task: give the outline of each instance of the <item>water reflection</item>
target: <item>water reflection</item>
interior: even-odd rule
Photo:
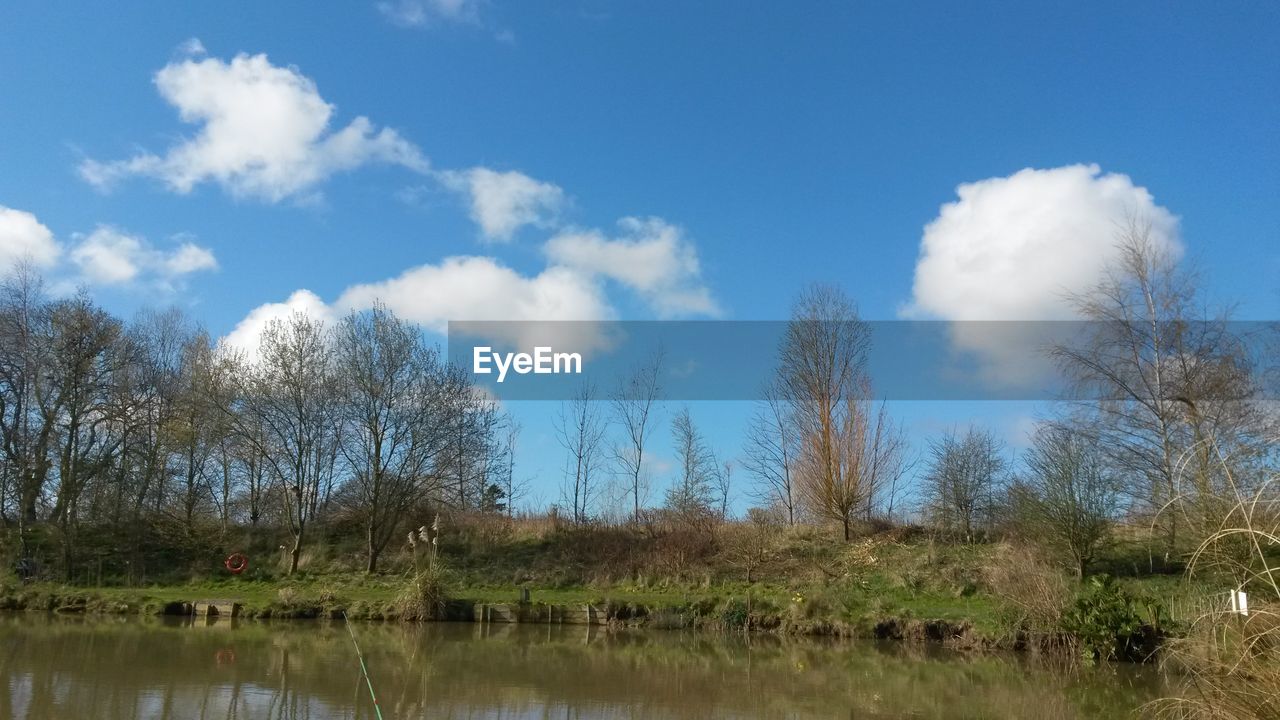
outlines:
[[[1062,672],[1015,657],[960,655],[938,647],[762,638],[745,639],[659,632],[615,633],[582,626],[427,624],[360,624],[356,628],[386,719],[423,718],[612,720],[626,718],[1119,718],[1161,690],[1158,676],[1148,668],[1117,666],[1095,671]],[[0,616],[0,720],[38,718],[85,719],[168,718],[270,719],[374,718],[350,639],[341,623],[218,623],[197,625],[138,619],[77,619]]]

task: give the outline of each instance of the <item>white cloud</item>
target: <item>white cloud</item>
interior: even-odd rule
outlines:
[[[702,280],[696,247],[684,238],[682,229],[656,217],[642,218],[627,217],[618,222],[620,233],[617,237],[608,237],[598,230],[567,231],[547,241],[544,252],[552,262],[578,271],[611,279],[639,293],[661,318],[695,315],[715,316],[720,310]]]
[[[213,252],[188,240],[170,252],[154,248],[144,239],[108,225],[101,225],[86,236],[74,236],[78,241],[69,254],[70,261],[78,268],[81,278],[91,283],[101,285],[120,285],[132,283],[143,276],[152,277],[164,285],[191,273],[217,269],[217,264]]]
[[[55,264],[59,257],[61,250],[52,233],[46,226],[39,222],[34,214],[24,211],[0,206],[0,272],[8,272],[19,263],[26,262],[37,268],[46,268]]]
[[[396,24],[407,27],[418,27],[430,25],[439,21],[461,23],[478,23],[480,0],[397,0],[378,3],[377,7],[382,14]]]
[[[1070,297],[1094,287],[1118,256],[1118,232],[1131,218],[1150,223],[1152,241],[1161,249],[1180,254],[1177,218],[1155,202],[1150,193],[1123,174],[1103,174],[1097,165],[1075,165],[1043,170],[1025,169],[1011,175],[959,185],[958,200],[941,206],[939,215],[925,227],[915,273],[912,302],[903,309],[903,317],[957,321],[1062,320],[1076,318]],[[1052,366],[1039,348],[1054,340],[1054,329],[1044,325],[960,322],[951,327],[951,341],[957,350],[973,353],[982,361],[978,369],[984,381],[993,386],[1024,387],[1039,383]]]
[[[549,268],[534,276],[525,276],[488,257],[449,257],[439,263],[418,266],[388,280],[351,286],[332,304],[325,303],[319,296],[305,289],[296,291],[284,303],[269,303],[254,309],[221,341],[225,345],[256,359],[260,334],[271,320],[300,312],[331,324],[347,312],[365,310],[380,302],[399,316],[436,333],[445,333],[450,320],[513,321],[508,325],[490,328],[499,335],[490,339],[526,348],[542,343],[587,353],[605,346],[607,342],[595,321],[613,319],[614,313],[596,282],[562,266]],[[545,326],[542,321],[589,321]]]
[[[1131,217],[1151,222],[1153,242],[1169,250],[1180,251],[1176,216],[1155,203],[1150,193],[1121,174],[1102,174],[1097,165],[1075,165],[1045,170],[1025,169],[1012,175],[963,184],[957,188],[958,200],[941,206],[939,215],[925,227],[915,274],[912,302],[903,313],[910,317],[930,317],[952,320],[1024,320],[1065,319],[1073,317],[1068,295],[1087,290],[1101,279],[1105,268],[1117,258],[1117,230]]]
[[[296,312],[331,325],[335,314],[318,295],[306,289],[300,289],[291,294],[285,302],[264,304],[252,310],[236,325],[234,329],[218,342],[222,348],[242,353],[250,361],[257,360],[260,344],[261,334],[272,320],[286,320]]]
[[[163,156],[145,152],[125,160],[107,162],[84,160],[79,169],[83,179],[100,188],[106,189],[119,180],[136,175],[158,178],[177,193],[187,193],[202,182],[216,182],[235,197],[252,197],[275,203],[286,198],[306,198],[320,182],[334,174],[372,163],[396,164],[425,173],[429,164],[418,148],[391,129],[376,129],[366,117],[358,117],[336,132],[329,129],[334,107],[320,96],[314,82],[292,67],[273,66],[265,54],[239,54],[229,62],[204,56],[198,41],[187,41],[186,56],[163,67],[153,79],[162,97],[177,109],[182,121],[200,126],[195,135],[170,148]]]
[[[478,167],[463,171],[448,171],[439,173],[442,182],[449,188],[468,195],[470,216],[479,226],[486,240],[503,242],[510,241],[517,230],[526,225],[546,226],[551,223],[565,204],[565,194],[559,186],[551,183],[538,181],[518,171],[499,172],[483,167]]]
[[[525,276],[488,257],[449,257],[438,264],[428,264],[409,269],[397,277],[379,282],[352,286],[346,290],[335,304],[344,311],[367,308],[380,300],[398,315],[437,332],[443,332],[449,320],[504,320],[525,321],[596,320],[610,317],[612,312],[598,286],[587,278],[566,268],[550,267],[535,276]]]

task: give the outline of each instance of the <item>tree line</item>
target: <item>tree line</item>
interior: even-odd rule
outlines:
[[[285,531],[288,568],[294,572],[316,521],[337,516],[362,534],[366,569],[372,572],[412,511],[435,502],[462,508],[502,509],[513,489],[515,429],[506,417],[408,323],[381,306],[347,315],[330,327],[301,313],[267,323],[254,356],[221,346],[181,311],[145,311],[129,322],[113,317],[82,292],[70,297],[50,298],[37,275],[21,268],[0,286],[0,522],[16,530],[20,554],[30,558],[37,540],[56,546],[64,576],[109,552],[111,561],[135,569],[158,532],[170,543],[197,545],[240,528]],[[82,530],[112,528],[82,544]]]
[[[1119,236],[1119,258],[1097,286],[1069,299],[1080,317],[1091,321],[1082,341],[1047,349],[1072,391],[1037,421],[1028,449],[1015,455],[987,428],[972,424],[914,444],[903,424],[873,395],[867,360],[871,336],[852,299],[837,287],[816,285],[799,294],[777,354],[777,370],[761,390],[740,447],[731,457],[718,454],[687,408],[676,408],[668,427],[671,466],[662,495],[653,492],[665,356],[660,350],[602,393],[588,385],[562,404],[552,423],[564,460],[555,514],[577,524],[600,519],[611,508],[615,519],[646,525],[658,514],[700,522],[729,520],[734,492],[750,496],[752,518],[782,525],[829,523],[846,542],[871,522],[915,522],[947,541],[974,542],[1001,536],[1034,537],[1083,577],[1120,522],[1150,529],[1153,566],[1174,561],[1187,547],[1222,526],[1241,491],[1260,488],[1276,466],[1274,409],[1263,400],[1266,374],[1233,331],[1227,312],[1211,313],[1197,278],[1135,222]],[[36,274],[20,268],[0,286],[0,523],[15,530],[22,558],[55,548],[65,576],[101,563],[104,551],[133,574],[158,535],[181,550],[246,530],[287,538],[281,554],[293,573],[319,522],[360,539],[369,573],[407,529],[438,508],[509,514],[527,486],[515,477],[515,452],[520,428],[412,325],[381,306],[347,315],[330,326],[300,313],[268,322],[252,355],[220,345],[181,311],[144,311],[127,323],[101,309],[85,294],[50,298]]]

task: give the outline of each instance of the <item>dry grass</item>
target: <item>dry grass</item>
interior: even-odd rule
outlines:
[[[1013,617],[1014,626],[1036,633],[1059,633],[1064,611],[1073,594],[1070,583],[1059,569],[1047,561],[1030,547],[1004,544],[999,546],[996,553],[984,570],[984,580],[992,592]]]
[[[1231,579],[1237,587],[1250,593],[1249,615],[1244,617],[1228,612],[1225,591],[1221,608],[1196,617],[1186,638],[1173,644],[1168,658],[1183,675],[1182,694],[1150,704],[1146,709],[1150,717],[1186,720],[1251,720],[1280,718],[1280,580],[1273,549],[1280,544],[1280,496],[1277,492],[1277,478],[1272,477],[1249,487],[1237,481],[1230,462],[1210,441],[1210,448],[1218,460],[1227,490],[1219,500],[1225,508],[1219,520],[1192,554],[1187,571]]]

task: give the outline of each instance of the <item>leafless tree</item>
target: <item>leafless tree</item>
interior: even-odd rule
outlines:
[[[719,517],[723,520],[728,519],[733,487],[732,478],[735,465],[732,461],[726,460],[721,465],[714,478],[715,490]]]
[[[744,467],[756,480],[752,496],[766,504],[778,506],[784,513],[788,525],[795,526],[797,519],[798,494],[794,484],[796,462],[799,454],[796,424],[782,390],[776,380],[766,385],[763,398],[758,402],[747,429],[743,460]]]
[[[666,503],[669,508],[682,512],[706,511],[711,509],[713,488],[720,469],[718,461],[695,424],[686,406],[676,413],[672,424],[673,442],[677,463],[677,475],[672,486],[668,489]]]
[[[803,292],[795,305],[780,352],[780,380],[797,427],[799,488],[810,512],[841,523],[846,541],[851,535],[851,516],[866,498],[868,430],[872,430],[865,412],[867,394],[866,355],[870,342],[869,329],[860,319],[852,301],[837,288],[818,285]]]
[[[1108,536],[1117,508],[1118,480],[1098,448],[1085,436],[1062,424],[1046,423],[1038,428],[1025,459],[1026,473],[1014,487],[1012,494],[1014,517],[1024,537],[1033,539],[1066,557],[1079,578],[1083,578],[1089,565]]]
[[[293,541],[289,551],[289,573],[296,572],[309,524],[318,511],[334,475],[338,449],[340,419],[335,408],[335,383],[333,358],[329,335],[322,322],[296,312],[287,319],[270,321],[262,334],[258,361],[242,369],[247,384],[241,395],[244,405],[237,419],[241,437],[260,446],[261,455]]]
[[[1220,465],[1204,453],[1203,437],[1216,436],[1222,443],[1234,436],[1241,451],[1232,455],[1241,461],[1258,453],[1246,449],[1256,432],[1249,368],[1236,338],[1231,337],[1225,314],[1209,316],[1203,311],[1195,275],[1181,268],[1173,252],[1155,242],[1149,225],[1137,219],[1126,226],[1119,237],[1119,259],[1100,284],[1074,299],[1079,313],[1091,322],[1084,337],[1052,349],[1055,357],[1076,386],[1094,442],[1106,453],[1111,464],[1131,480],[1124,489],[1131,508],[1149,518],[1162,530],[1166,560],[1177,551],[1184,512],[1165,512],[1186,491],[1211,501]],[[1193,463],[1189,474],[1179,471],[1185,460]],[[1182,477],[1190,478],[1192,487],[1179,488]]]
[[[340,320],[334,338],[335,369],[339,378],[337,400],[343,414],[342,454],[351,473],[347,489],[365,528],[366,572],[374,573],[380,555],[392,538],[398,536],[407,513],[421,497],[437,489],[436,462],[448,444],[447,409],[449,405],[436,351],[426,345],[418,331],[380,305],[368,311],[353,313]]]
[[[597,474],[600,469],[602,444],[604,440],[605,426],[598,410],[594,387],[584,383],[575,396],[570,400],[563,403],[556,421],[556,432],[560,443],[567,452],[564,483],[561,494],[572,509],[572,520],[579,524],[589,518],[592,505],[595,498]]]
[[[632,500],[633,520],[640,521],[641,507],[648,489],[648,480],[644,463],[646,446],[653,420],[654,407],[661,393],[660,377],[664,356],[660,348],[652,357],[620,382],[611,399],[613,419],[623,430],[624,440],[613,449],[613,459],[620,473],[626,480]]]
[[[929,445],[930,464],[924,476],[922,491],[926,514],[937,529],[949,534],[958,535],[971,542],[990,529],[994,518],[997,494],[1005,478],[1006,463],[1002,455],[1003,447],[988,430],[971,425],[962,437],[953,430]]]

